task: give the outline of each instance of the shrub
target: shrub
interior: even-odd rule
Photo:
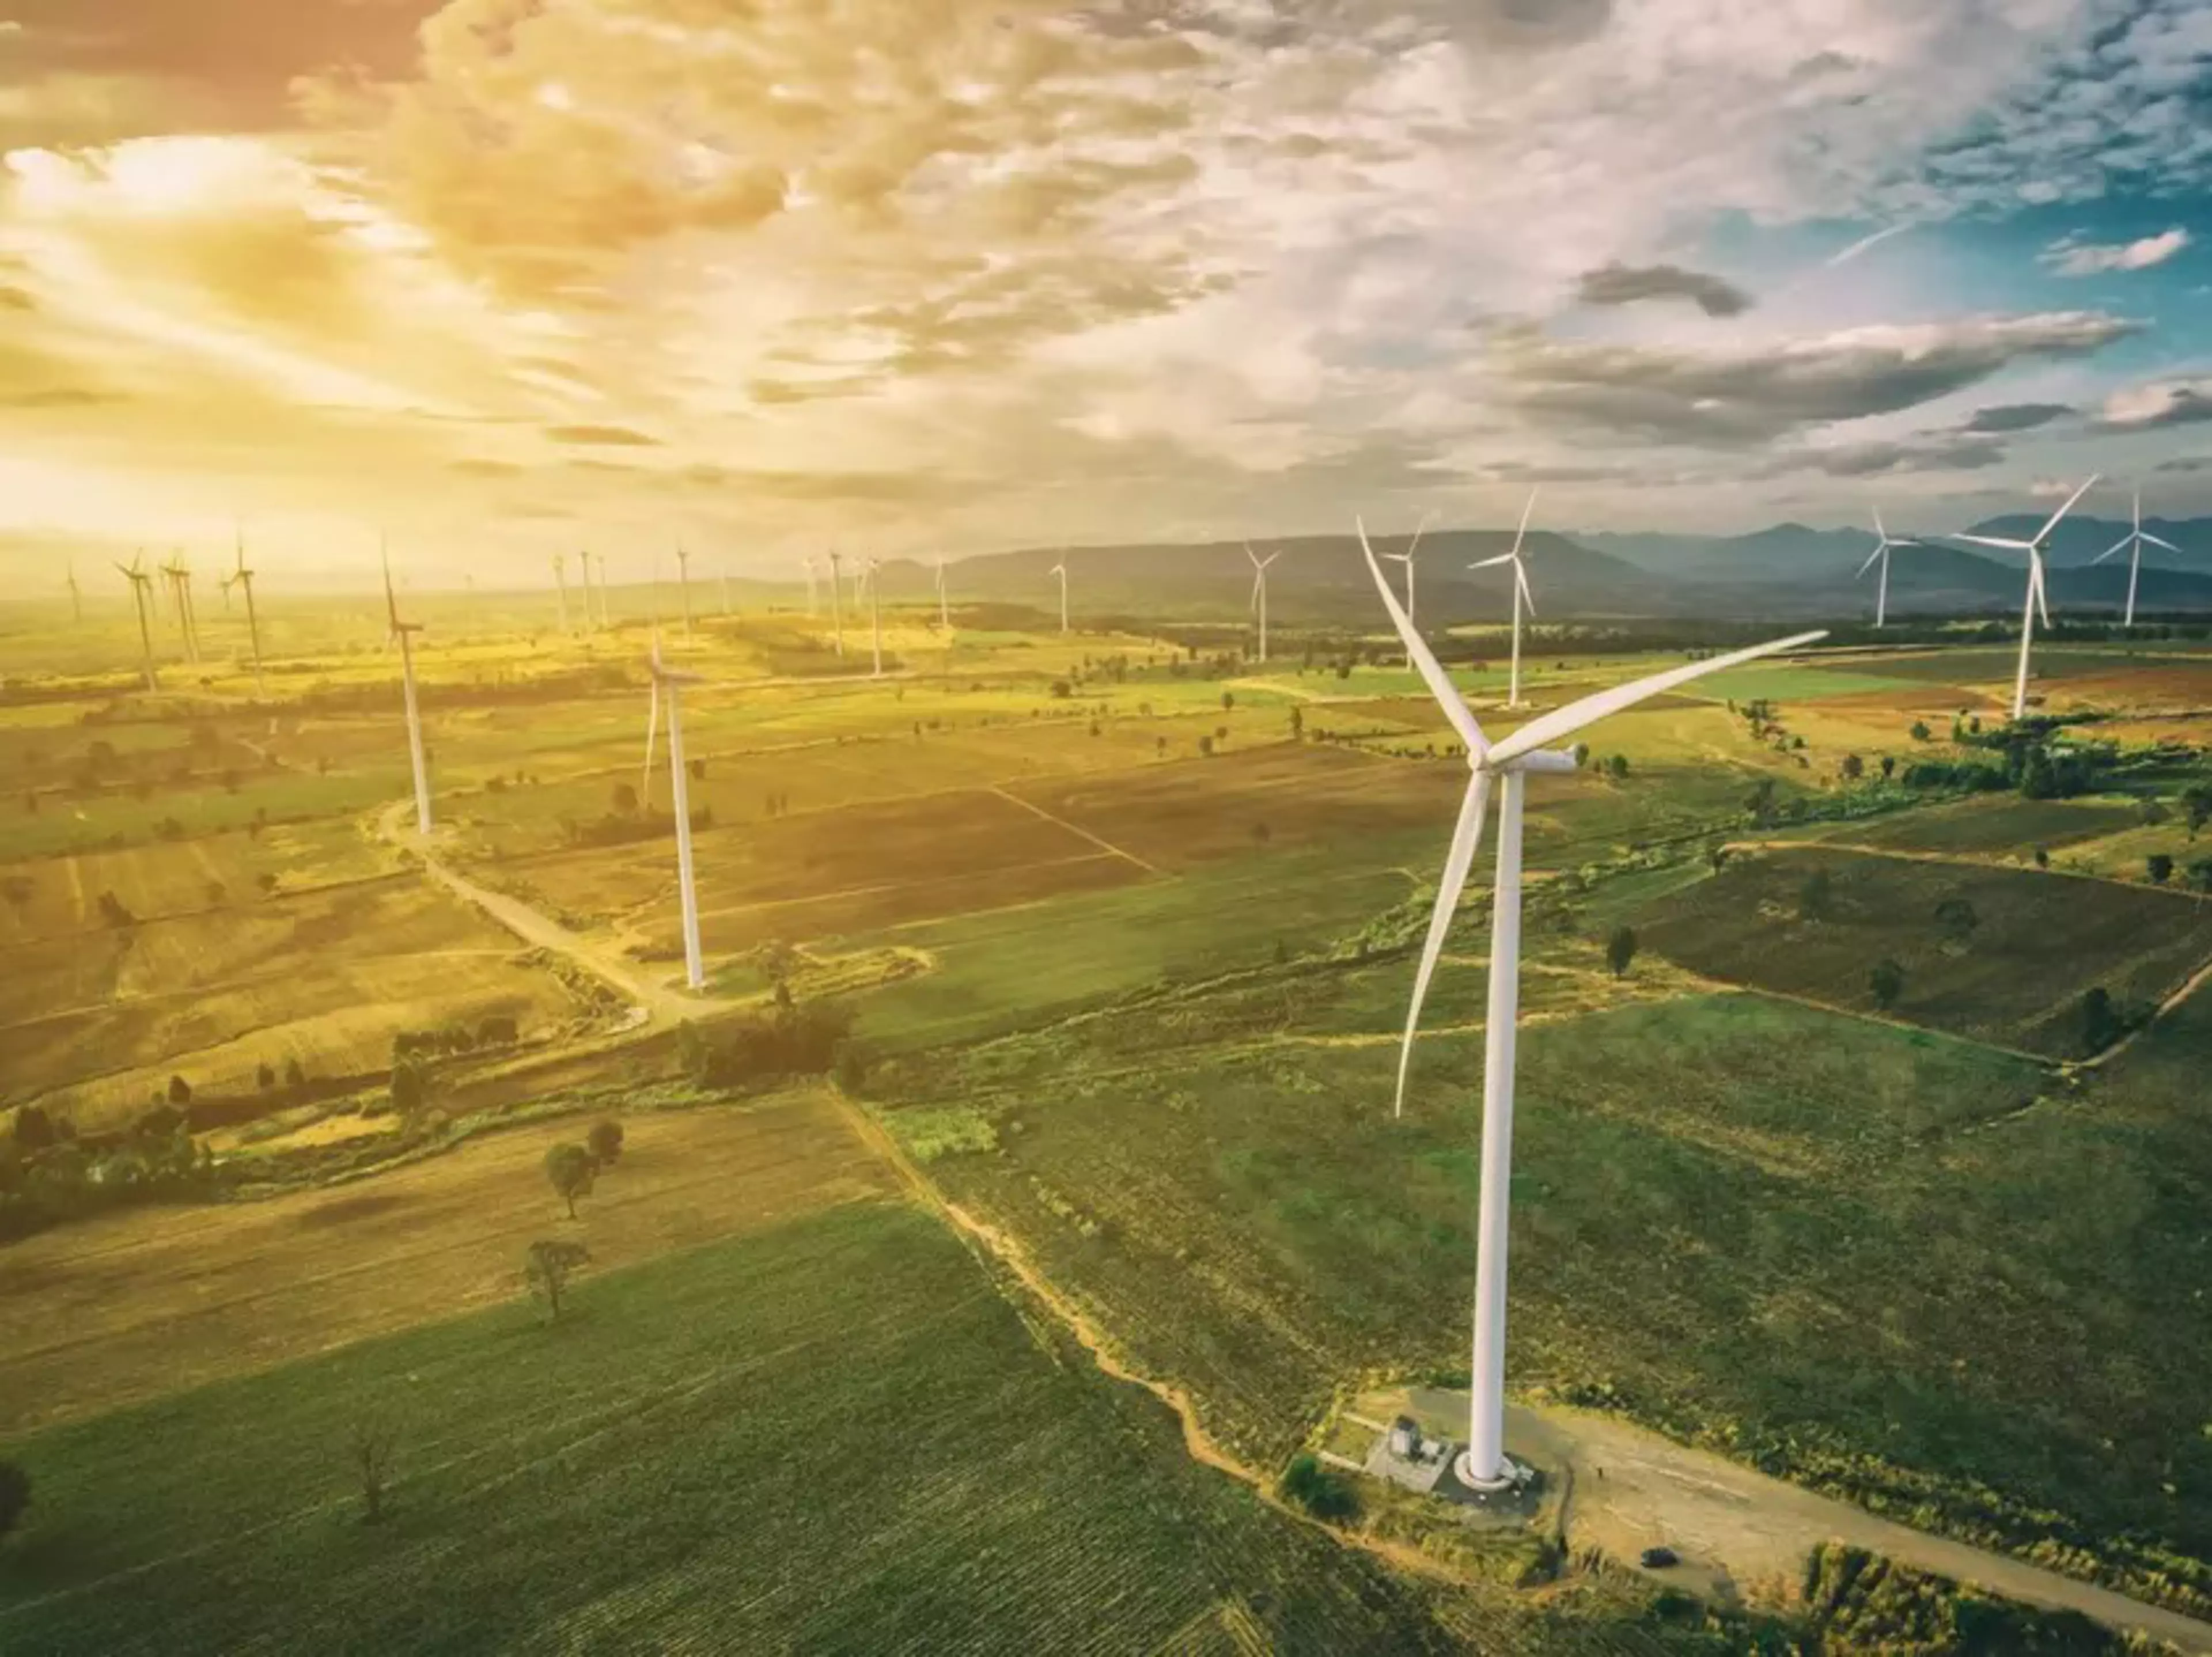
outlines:
[[[596,1162],[602,1168],[612,1165],[620,1156],[624,1140],[624,1130],[618,1121],[609,1119],[596,1122],[587,1132],[586,1147]]]
[[[1281,1478],[1280,1491],[1283,1496],[1321,1520],[1347,1520],[1358,1514],[1358,1504],[1356,1492],[1345,1478],[1323,1466],[1314,1454],[1302,1453],[1293,1457]]]
[[[3,1539],[18,1528],[30,1504],[31,1487],[28,1475],[18,1464],[0,1460],[0,1539]]]

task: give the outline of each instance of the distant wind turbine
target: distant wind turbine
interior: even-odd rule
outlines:
[[[844,654],[841,601],[840,555],[834,549],[826,555],[830,570],[829,587],[832,610],[834,644],[836,652],[841,659]]]
[[[1522,705],[1520,692],[1520,671],[1523,607],[1533,617],[1534,606],[1526,575],[1522,553],[1523,541],[1537,492],[1532,489],[1510,549],[1506,553],[1468,566],[1473,570],[1506,565],[1511,566],[1514,586],[1511,659],[1508,707],[1518,707]]]
[[[432,808],[416,681],[412,660],[411,635],[424,629],[420,623],[402,621],[398,613],[387,554],[380,549],[390,634],[398,640],[401,651],[404,703],[419,834],[427,837],[432,831]]]
[[[656,632],[648,663],[653,695],[649,717],[646,768],[648,793],[654,737],[662,693],[665,689],[668,703],[669,756],[678,863],[679,887],[687,986],[695,992],[704,989],[704,980],[688,797],[688,774],[683,737],[680,693],[682,686],[702,683],[701,677],[667,668],[662,659],[659,637]]]
[[[1480,841],[1493,777],[1501,792],[1490,949],[1469,1444],[1454,1470],[1470,1488],[1494,1490],[1513,1482],[1515,1473],[1503,1450],[1503,1386],[1507,1240],[1522,887],[1522,842],[1526,778],[1531,773],[1572,774],[1574,756],[1553,746],[1592,723],[1690,680],[1810,643],[1826,635],[1808,633],[1689,665],[1597,693],[1534,719],[1493,745],[1394,595],[1361,525],[1360,538],[1375,584],[1415,667],[1464,743],[1473,777],[1451,841],[1415,983],[1399,1066],[1397,1108],[1401,1114],[1421,1007]]]
[[[940,613],[940,631],[949,633],[949,615],[945,559],[939,555],[935,557],[935,583]]]
[[[253,583],[256,573],[247,566],[245,556],[241,526],[235,534],[235,568],[231,574],[222,579],[221,586],[227,597],[233,586],[243,589],[248,622],[257,696],[266,697],[262,653],[258,628],[258,616],[253,593]]]
[[[2134,492],[2132,525],[2129,532],[2092,561],[2093,565],[2105,561],[2125,548],[2130,548],[2128,588],[2124,627],[2130,628],[2134,626],[2142,547],[2146,543],[2178,554],[2179,549],[2169,543],[2142,529],[2141,497],[2138,489]]]
[[[2035,535],[2026,541],[1960,533],[1948,538],[2008,550],[2025,551],[2028,556],[2027,584],[2012,717],[2016,722],[2025,715],[2034,618],[2039,610],[2046,627],[2051,625],[2047,604],[2044,556],[2049,537],[2060,521],[2099,479],[2094,473],[2057,510]]]
[[[556,552],[550,560],[556,577],[558,598],[558,629],[564,634],[568,632],[568,595],[565,573],[566,555]]]
[[[726,618],[732,615],[726,560],[718,560],[716,567],[719,583],[721,612]]]
[[[1060,584],[1060,631],[1064,635],[1069,631],[1068,611],[1068,575],[1063,555],[1062,561],[1055,564],[1048,573],[1059,577]]]
[[[692,636],[692,616],[688,579],[688,550],[678,544],[675,555],[679,568],[679,587],[682,607],[684,638],[688,641]]]
[[[160,569],[170,586],[186,662],[197,665],[200,659],[190,597],[190,572],[179,554],[173,553],[170,561]]]
[[[160,688],[151,645],[149,610],[152,601],[153,576],[143,568],[143,555],[142,551],[135,556],[132,564],[126,566],[118,562],[114,567],[131,582],[141,634],[143,672],[147,689],[152,691]]]
[[[597,558],[600,610],[599,617],[601,628],[609,630],[612,628],[606,555],[603,553],[586,555]]]
[[[1405,553],[1384,555],[1389,559],[1405,565],[1406,600],[1404,608],[1409,618],[1417,616],[1415,578],[1415,558],[1422,535],[1435,515],[1432,510],[1421,519]]]
[[[1880,563],[1877,593],[1877,611],[1875,625],[1878,629],[1886,624],[1886,604],[1892,550],[1896,548],[1924,545],[1922,542],[1910,538],[1892,537],[1887,532],[1879,508],[1875,507],[1874,516],[1877,536],[1877,545],[1856,572],[1856,578],[1863,578],[1869,568]]]
[[[1268,658],[1268,640],[1266,570],[1279,555],[1279,549],[1261,559],[1246,542],[1244,548],[1255,570],[1255,582],[1249,606],[1256,611],[1258,624],[1258,661],[1264,665]]]
[[[879,602],[878,561],[872,556],[866,559],[859,571],[869,597],[872,640],[872,677],[880,677],[883,672]]]
[[[74,564],[72,557],[67,566],[67,588],[72,599],[73,620],[80,624],[82,619],[81,591],[74,572]]]

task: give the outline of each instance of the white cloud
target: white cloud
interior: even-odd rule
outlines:
[[[2177,227],[2156,234],[2123,244],[2089,244],[2067,238],[2053,243],[2039,255],[2039,260],[2063,276],[2078,277],[2115,271],[2139,270],[2162,264],[2189,246],[2191,239],[2186,229]]]

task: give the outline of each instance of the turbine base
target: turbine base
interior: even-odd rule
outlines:
[[[1451,1470],[1455,1479],[1468,1490],[1482,1495],[1492,1495],[1521,1488],[1534,1477],[1534,1470],[1508,1456],[1502,1456],[1497,1476],[1491,1478],[1477,1478],[1469,1451],[1462,1449],[1454,1459]]]

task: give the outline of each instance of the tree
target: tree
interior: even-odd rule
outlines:
[[[17,1155],[27,1156],[50,1147],[57,1142],[58,1137],[54,1122],[44,1108],[36,1104],[25,1104],[17,1109],[14,1120],[12,1136]]]
[[[2162,853],[2148,854],[2146,859],[2146,868],[2149,879],[2154,884],[2165,885],[2173,872],[2174,860],[2171,855]]]
[[[1606,768],[1609,775],[1615,780],[1626,779],[1630,770],[1630,762],[1626,756],[1616,753],[1607,760]]]
[[[167,1099],[172,1105],[182,1107],[189,1104],[192,1096],[192,1088],[181,1075],[173,1074],[167,1083],[166,1091]]]
[[[575,1218],[575,1199],[590,1193],[598,1168],[589,1150],[582,1144],[566,1143],[550,1149],[543,1163],[548,1181],[566,1203],[569,1218]]]
[[[1637,953],[1638,945],[1637,936],[1632,928],[1623,925],[1615,930],[1609,938],[1607,948],[1607,965],[1616,979],[1625,977]]]
[[[384,1500],[398,1434],[389,1423],[371,1415],[356,1421],[350,1432],[349,1444],[349,1458],[356,1473],[364,1505],[364,1523],[379,1523],[384,1513]]]
[[[428,1081],[423,1071],[412,1058],[400,1058],[392,1065],[389,1083],[389,1099],[392,1109],[404,1116],[411,1114],[425,1102],[428,1093]]]
[[[1581,768],[1586,766],[1590,754],[1589,744],[1585,742],[1577,742],[1571,751],[1577,768]]]
[[[2191,839],[2194,840],[2199,831],[2212,816],[2212,783],[2199,782],[2191,785],[2181,792],[2180,800]]]
[[[1869,987],[1877,1009],[1886,1011],[1893,1007],[1902,992],[1905,980],[1905,969],[1893,959],[1884,958],[1873,968],[1869,977]]]
[[[256,885],[264,896],[273,896],[276,892],[279,882],[278,876],[272,871],[264,871],[256,877]]]
[[[2034,848],[2033,855],[2035,865],[2039,870],[2047,870],[2050,865],[2050,855],[2047,847],[2039,846]]]
[[[1951,896],[1938,902],[1934,912],[1934,918],[1950,941],[1961,944],[1966,942],[1978,925],[1978,915],[1972,901],[1962,896]]]
[[[1891,779],[1895,772],[1897,762],[1893,756],[1885,755],[1881,757],[1880,763],[1881,774],[1885,780]]]
[[[1294,740],[1301,737],[1304,731],[1304,720],[1302,708],[1297,704],[1293,703],[1289,711],[1290,729]]]
[[[1201,736],[1199,742],[1199,749],[1201,756],[1210,757],[1214,753],[1214,739],[1210,736]]]
[[[1712,872],[1717,874],[1724,865],[1729,855],[1729,847],[1717,844],[1707,848],[1706,858]]]
[[[283,1074],[285,1086],[289,1089],[301,1089],[305,1087],[307,1079],[301,1061],[295,1056],[287,1059]]]
[[[639,798],[635,787],[626,782],[619,782],[614,786],[611,797],[614,809],[617,813],[627,816],[635,813],[638,809]]]
[[[586,1146],[594,1160],[602,1168],[611,1166],[619,1157],[624,1141],[624,1132],[621,1124],[611,1118],[595,1123],[587,1133]]]
[[[0,1539],[3,1539],[19,1527],[30,1504],[31,1485],[28,1475],[21,1466],[12,1461],[0,1461]]]
[[[1930,740],[1932,734],[1929,728],[1924,720],[1917,720],[1911,728],[1910,735],[1916,741],[1924,743]]]
[[[532,1295],[547,1302],[550,1319],[556,1320],[560,1314],[561,1296],[572,1273],[592,1259],[587,1248],[581,1243],[563,1240],[544,1240],[532,1243],[526,1255],[525,1277]]]
[[[1799,911],[1802,918],[1813,921],[1825,920],[1832,912],[1832,888],[1830,877],[1825,870],[1816,870],[1806,877],[1799,890]]]
[[[2109,992],[2101,985],[2089,989],[2083,996],[2081,1011],[2083,1042],[2086,1053],[2094,1054],[2110,1046],[2124,1031],[2123,1023],[2114,1006]]]
[[[1841,774],[1848,781],[1857,781],[1864,775],[1864,762],[1858,755],[1853,753],[1845,755],[1840,765]]]
[[[1303,1452],[1292,1459],[1281,1479],[1281,1495],[1320,1519],[1348,1519],[1358,1513],[1358,1496],[1348,1482],[1322,1466],[1316,1455]]]

